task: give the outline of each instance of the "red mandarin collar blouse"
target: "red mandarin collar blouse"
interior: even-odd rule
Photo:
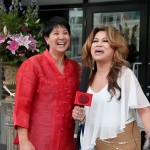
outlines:
[[[13,115],[14,123],[14,127],[20,126],[28,129],[29,139],[34,145],[36,150],[73,150],[73,142],[74,128],[75,124],[72,115],[72,110],[74,106],[74,101],[76,90],[78,90],[79,84],[79,76],[80,68],[78,64],[74,61],[66,58],[64,64],[64,74],[62,75],[55,65],[55,60],[50,54],[48,50],[45,50],[43,54],[36,55],[30,58],[23,63],[19,69],[17,76],[17,80],[15,101],[15,105]],[[14,143],[18,144],[18,136],[15,137]]]

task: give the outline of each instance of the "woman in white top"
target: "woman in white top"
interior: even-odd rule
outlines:
[[[140,150],[141,148],[140,129],[145,129],[147,138],[150,139],[150,104],[143,92],[138,81],[133,72],[129,68],[129,64],[126,60],[126,56],[128,55],[128,48],[127,44],[125,40],[118,31],[118,30],[113,27],[102,27],[100,28],[94,28],[88,38],[83,47],[83,51],[82,55],[83,67],[88,66],[92,69],[90,77],[89,87],[87,92],[93,94],[93,97],[91,107],[84,107],[84,110],[77,105],[73,110],[72,116],[76,120],[82,121],[85,115],[85,121],[84,135],[82,132],[80,138],[82,150],[91,150],[94,148],[97,150],[112,150],[116,149],[123,150]]]

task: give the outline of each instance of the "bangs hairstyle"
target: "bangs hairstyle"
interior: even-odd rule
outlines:
[[[43,26],[43,30],[42,31],[43,37],[48,37],[49,35],[55,27],[59,26],[63,26],[64,27],[68,30],[70,36],[71,33],[70,28],[70,27],[69,23],[65,20],[65,18],[57,16],[56,16],[52,18],[46,22]]]

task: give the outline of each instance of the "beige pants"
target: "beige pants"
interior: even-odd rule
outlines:
[[[138,127],[135,121],[133,122],[132,122],[126,125],[126,126],[123,133],[119,133],[117,137],[112,139],[101,141],[103,140],[97,139],[96,142],[95,150],[141,150],[141,135]]]

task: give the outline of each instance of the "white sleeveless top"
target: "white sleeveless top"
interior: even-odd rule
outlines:
[[[101,91],[94,93],[90,87],[89,86],[87,93],[89,93],[93,94],[92,104],[91,107],[86,106],[85,108],[86,116],[86,120],[84,132],[84,136],[81,132],[81,139],[80,137],[82,150],[90,150],[95,146],[95,142],[97,138],[104,139],[114,138],[117,137],[117,134],[123,132],[126,124],[136,119],[137,122],[140,127],[142,127],[141,121],[135,109],[136,108],[141,108],[145,107],[150,106],[150,104],[148,100],[144,94],[137,79],[134,74],[129,68],[123,67],[122,72],[117,81],[118,84],[121,88],[121,100],[117,99],[119,93],[120,92],[116,91],[116,95],[110,100],[110,94],[107,89],[108,85],[105,86]],[[134,118],[133,116],[134,113]]]

